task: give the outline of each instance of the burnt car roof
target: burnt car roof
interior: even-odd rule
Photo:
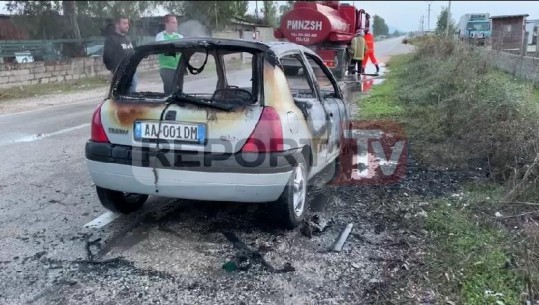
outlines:
[[[281,42],[277,41],[271,42],[261,42],[237,39],[211,38],[207,37],[192,37],[175,40],[152,42],[141,45],[136,47],[135,50],[145,52],[156,50],[171,48],[202,47],[223,47],[233,49],[251,49],[249,50],[264,52],[271,51],[278,57],[287,52],[298,50],[315,55],[317,55],[313,51],[303,46],[289,42]]]

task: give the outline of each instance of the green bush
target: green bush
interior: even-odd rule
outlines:
[[[492,178],[500,182],[513,182],[522,177],[524,171],[535,157],[539,143],[539,103],[534,96],[533,87],[523,82],[516,82],[506,75],[490,68],[488,56],[480,50],[456,41],[446,40],[436,37],[428,37],[419,44],[417,51],[411,58],[406,69],[398,70],[400,82],[397,87],[399,102],[404,104],[406,111],[405,118],[416,141],[416,154],[425,162],[451,168],[461,168],[471,166],[488,166]]]

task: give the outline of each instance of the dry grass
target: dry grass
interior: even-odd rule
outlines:
[[[396,284],[405,293],[416,293],[419,286],[431,291],[438,304],[522,304],[526,301],[539,301],[539,192],[537,186],[539,179],[539,91],[533,89],[531,85],[490,68],[485,55],[465,45],[432,37],[417,42],[418,52],[392,60],[389,76],[393,80],[373,88],[372,96],[361,102],[377,117],[390,117],[405,123],[413,155],[424,167],[431,168],[464,170],[487,174],[476,182],[463,185],[461,196],[454,197],[450,194],[436,198],[414,198],[416,202],[425,201],[430,203],[425,210],[428,214],[425,223],[401,220],[398,227],[410,235],[420,236],[426,234],[425,244],[416,241],[412,252],[428,251],[424,261],[410,266],[411,271]],[[381,302],[387,304],[400,304],[396,297]],[[395,112],[393,105],[399,106],[399,111]]]
[[[538,162],[534,162],[539,151],[539,108],[532,85],[524,82],[516,82],[503,73],[491,69],[488,64],[489,58],[481,52],[466,45],[433,37],[423,41],[414,57],[410,61],[406,69],[401,70],[399,78],[405,80],[398,89],[400,102],[404,104],[407,110],[405,116],[418,142],[416,153],[426,164],[436,164],[442,167],[459,168],[481,167],[489,170],[488,174],[492,181],[505,183],[509,189],[517,188],[510,198],[512,200],[524,195],[537,186],[539,174]]]

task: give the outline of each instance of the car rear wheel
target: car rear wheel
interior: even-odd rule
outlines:
[[[107,209],[113,212],[117,213],[128,214],[133,212],[141,208],[147,200],[149,196],[147,195],[131,193],[127,193],[103,188],[96,186],[97,195],[102,205]]]
[[[284,226],[290,229],[296,228],[304,218],[305,213],[308,209],[307,204],[308,169],[308,164],[302,154],[300,155],[296,163],[289,181],[280,197],[276,203],[276,207],[278,210],[278,216],[282,221]]]

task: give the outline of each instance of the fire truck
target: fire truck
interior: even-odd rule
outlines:
[[[353,6],[339,1],[297,1],[291,10],[282,17],[280,27],[274,30],[274,35],[276,39],[285,40],[308,47],[317,53],[323,60],[326,66],[330,69],[337,79],[342,79],[345,75],[350,62],[350,58],[347,51],[351,44],[351,41],[356,31],[360,30],[369,29],[370,15],[362,9],[357,9]],[[286,65],[286,74],[298,74],[300,66],[294,66]]]

